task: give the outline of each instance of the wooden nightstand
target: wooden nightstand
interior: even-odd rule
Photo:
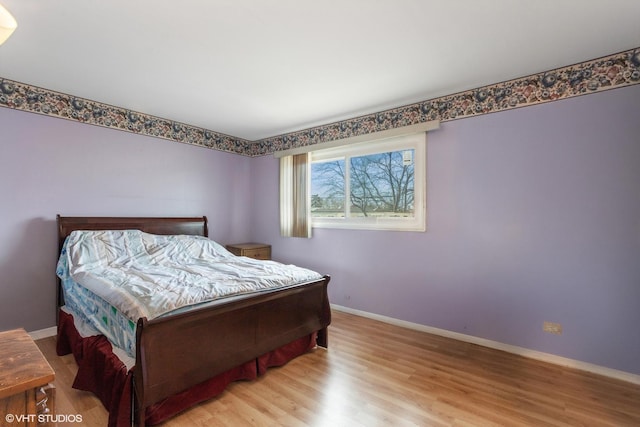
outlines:
[[[271,260],[271,245],[259,243],[242,243],[240,244],[231,244],[226,246],[226,249],[235,255],[240,256],[244,256],[262,260]]]
[[[7,422],[12,426],[43,426],[54,425],[46,422],[50,418],[55,419],[55,389],[48,384],[55,379],[55,373],[35,343],[23,328],[0,333],[0,413],[3,417],[0,423]]]

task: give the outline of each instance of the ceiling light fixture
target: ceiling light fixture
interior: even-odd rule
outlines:
[[[0,4],[0,45],[4,43],[11,35],[16,28],[17,27],[17,23],[13,16]]]

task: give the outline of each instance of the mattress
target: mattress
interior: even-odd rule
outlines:
[[[62,309],[73,316],[75,325],[81,336],[85,337],[97,335],[103,335],[116,347],[122,350],[128,357],[135,358],[136,330],[136,323],[122,314],[118,309],[87,289],[79,285],[69,278],[61,279],[65,305]]]
[[[131,356],[128,351],[124,350],[121,346],[117,345],[112,339],[93,326],[93,322],[89,321],[85,315],[76,311],[69,305],[66,305],[59,308],[61,311],[69,315],[73,320],[74,326],[80,338],[84,338],[95,337],[103,335],[110,341],[112,353],[125,365],[127,372],[135,366],[135,356]]]

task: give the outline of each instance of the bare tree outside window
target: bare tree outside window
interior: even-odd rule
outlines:
[[[312,187],[311,211],[313,217],[412,217],[414,213],[414,166],[413,162],[414,150],[403,150],[350,157],[344,159],[312,163],[311,182]],[[349,195],[348,202],[348,210],[345,209],[347,190]]]
[[[312,217],[345,217],[345,160],[339,160],[313,163],[311,167],[311,213]]]

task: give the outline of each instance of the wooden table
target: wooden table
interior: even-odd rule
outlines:
[[[55,418],[55,389],[48,384],[55,379],[55,373],[33,340],[23,328],[0,333],[0,425],[13,427],[20,426],[45,426],[55,424],[48,422]]]

